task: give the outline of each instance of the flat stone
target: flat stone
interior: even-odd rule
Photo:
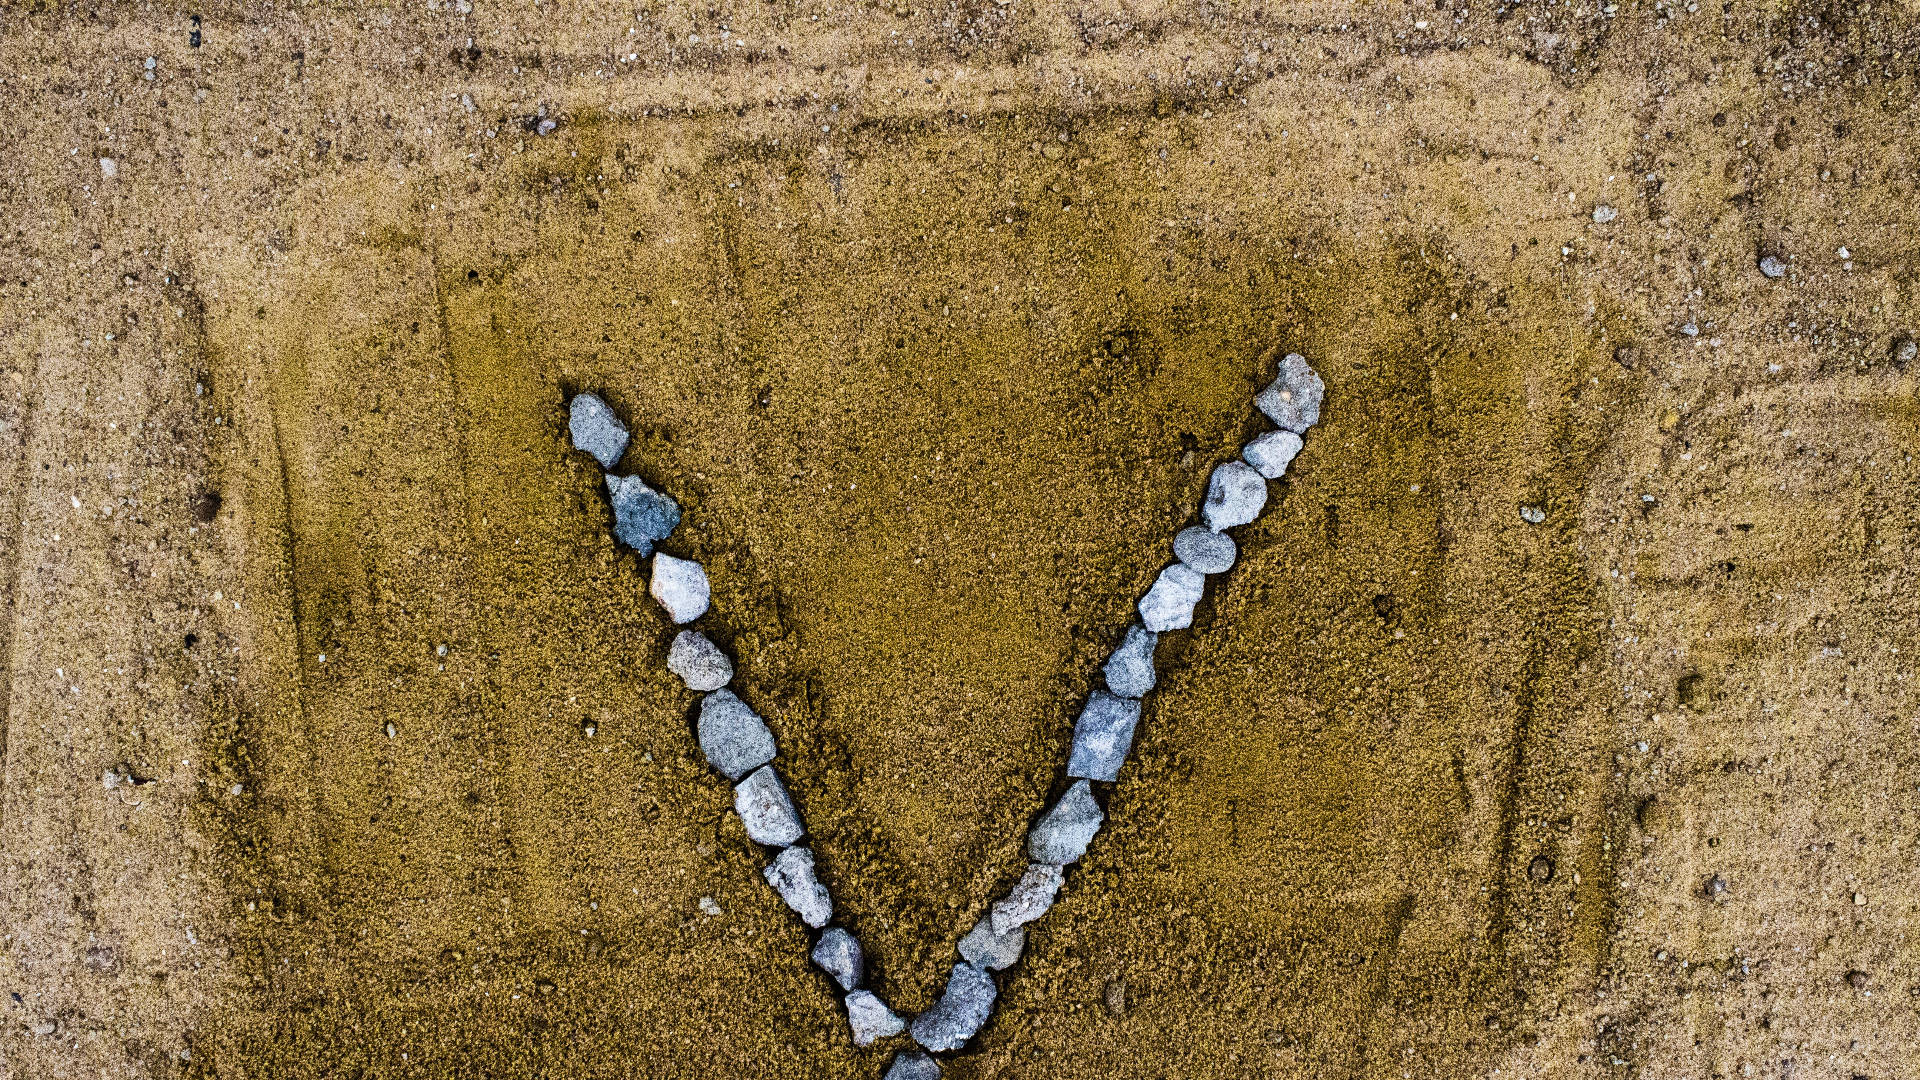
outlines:
[[[1025,931],[1017,927],[1004,934],[996,934],[993,929],[990,916],[985,916],[958,942],[958,950],[962,958],[977,967],[989,970],[1003,970],[1019,960],[1024,948]]]
[[[1242,459],[1264,478],[1270,480],[1282,477],[1290,463],[1303,447],[1303,439],[1292,431],[1279,430],[1262,434],[1250,442],[1242,451]]]
[[[807,926],[816,929],[826,924],[832,917],[832,904],[828,891],[817,879],[814,854],[805,847],[788,847],[780,852],[773,862],[762,871],[766,880]]]
[[[938,1063],[926,1054],[919,1051],[905,1051],[896,1055],[883,1080],[939,1080],[941,1069]]]
[[[1130,625],[1122,642],[1112,653],[1103,670],[1108,687],[1114,694],[1125,697],[1138,698],[1150,691],[1156,683],[1154,656],[1158,635],[1135,623]]]
[[[1212,474],[1201,514],[1208,527],[1217,532],[1249,523],[1256,518],[1264,507],[1268,495],[1265,478],[1245,462],[1231,461],[1218,466]]]
[[[845,1002],[848,1012],[849,1024],[856,1047],[865,1047],[881,1039],[898,1035],[906,1029],[905,1021],[885,1005],[875,994],[865,990],[854,990],[846,995]],[[939,1076],[938,1066],[934,1066],[933,1077]],[[895,1071],[890,1070],[887,1076],[892,1077]]]
[[[651,555],[657,542],[667,537],[680,522],[679,506],[669,497],[654,490],[637,477],[606,475],[615,519],[614,531],[617,539],[644,557]]]
[[[1173,546],[1175,555],[1181,562],[1199,573],[1208,575],[1222,573],[1231,568],[1237,557],[1237,545],[1231,537],[1202,526],[1190,526],[1176,535]]]
[[[1051,906],[1064,880],[1062,869],[1057,865],[1033,863],[1006,898],[996,903],[991,910],[991,922],[994,933],[1004,935],[1041,917]]]
[[[705,572],[697,562],[678,558],[662,553],[654,557],[649,591],[665,610],[674,623],[683,624],[696,619],[707,611],[710,603],[710,586]]]
[[[945,990],[937,1003],[914,1019],[910,1027],[910,1034],[922,1047],[935,1052],[958,1050],[986,1023],[997,996],[997,988],[991,974],[964,961],[954,967]]]
[[[1104,813],[1092,795],[1089,781],[1081,780],[1069,788],[1049,811],[1037,821],[1029,833],[1027,847],[1030,858],[1036,862],[1057,865],[1071,864],[1080,858],[1104,821]]]
[[[1786,275],[1788,268],[1787,262],[1775,255],[1769,254],[1760,259],[1758,265],[1763,275],[1770,279],[1778,279]]]
[[[698,742],[709,763],[732,780],[738,781],[741,776],[773,760],[776,754],[775,738],[760,717],[731,691],[721,688],[703,698],[697,725]]]
[[[673,639],[667,658],[667,668],[682,679],[689,689],[699,692],[713,691],[725,686],[733,676],[733,665],[717,645],[697,631],[682,631]]]
[[[1288,354],[1281,361],[1276,379],[1255,397],[1256,406],[1280,427],[1302,435],[1318,421],[1324,394],[1324,383],[1300,354]]]
[[[798,840],[805,833],[796,809],[773,767],[767,764],[750,774],[735,787],[734,807],[750,839],[762,845],[784,847]]]
[[[1076,722],[1067,773],[1069,777],[1108,782],[1113,782],[1130,749],[1141,708],[1138,699],[1123,698],[1103,691],[1094,691]]]
[[[844,928],[832,927],[825,931],[811,953],[812,961],[834,978],[843,991],[850,991],[859,985],[864,972],[864,953],[856,937]]]
[[[1185,628],[1191,625],[1193,610],[1204,594],[1204,576],[1182,563],[1176,563],[1163,570],[1145,597],[1139,602],[1138,609],[1145,629],[1156,633]]]
[[[570,433],[574,447],[593,456],[604,469],[611,469],[618,463],[631,438],[628,431],[611,408],[599,397],[590,392],[574,395],[570,403]]]

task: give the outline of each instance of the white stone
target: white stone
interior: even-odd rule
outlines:
[[[708,610],[710,599],[710,586],[705,573],[699,563],[660,553],[654,556],[649,591],[676,624],[684,624],[698,618]]]
[[[1004,935],[1041,917],[1051,906],[1064,880],[1062,869],[1057,865],[1033,863],[1007,897],[994,905],[991,910],[992,927],[996,934]]]
[[[752,770],[772,761],[776,754],[776,745],[772,734],[760,717],[731,691],[722,688],[703,699],[697,724],[698,743],[709,762],[731,780],[736,780]]]
[[[689,689],[700,692],[713,691],[725,686],[733,676],[732,664],[720,648],[698,631],[681,631],[672,642],[667,659],[667,666],[670,671],[682,678]]]
[[[1138,698],[1150,691],[1156,683],[1154,656],[1158,635],[1134,623],[1129,626],[1121,644],[1116,648],[1104,666],[1103,671],[1109,690],[1118,696]],[[1204,530],[1199,530],[1210,536],[1220,536]]]
[[[1324,395],[1324,383],[1300,354],[1288,354],[1281,361],[1276,379],[1255,397],[1256,406],[1280,427],[1301,434],[1317,423]]]
[[[1191,526],[1177,534],[1173,545],[1176,558],[1194,570],[1207,575],[1222,573],[1231,568],[1237,557],[1237,545],[1231,537],[1202,526]]]
[[[783,847],[797,841],[804,833],[796,808],[773,767],[768,764],[753,772],[735,787],[735,809],[750,839],[762,845]]]
[[[910,1027],[913,1039],[929,1051],[942,1052],[960,1049],[986,1023],[997,996],[997,988],[990,973],[964,962],[954,966],[944,993],[936,1004],[915,1018]]]
[[[1105,782],[1114,781],[1129,752],[1141,711],[1141,701],[1095,690],[1076,721],[1067,771],[1068,776]]]
[[[1208,527],[1217,532],[1249,523],[1256,518],[1264,507],[1268,495],[1266,481],[1254,468],[1241,461],[1230,461],[1214,469],[1202,510],[1202,515]]]
[[[1002,970],[1016,962],[1022,954],[1025,938],[1024,930],[1016,927],[1005,934],[996,934],[993,929],[990,916],[985,916],[958,942],[958,951],[965,961],[987,970]]]
[[[1194,607],[1204,595],[1204,576],[1184,564],[1176,563],[1163,570],[1138,607],[1144,629],[1157,633],[1185,628],[1191,625]]]
[[[1071,864],[1080,858],[1104,821],[1104,814],[1092,795],[1089,782],[1084,778],[1070,787],[1047,813],[1036,822],[1029,834],[1027,847],[1029,856],[1035,862],[1059,865]]]
[[[1282,477],[1290,463],[1303,447],[1302,436],[1290,431],[1278,430],[1262,434],[1250,442],[1242,451],[1242,459],[1264,478],[1270,480]]]
[[[825,931],[811,953],[812,961],[834,978],[843,991],[850,991],[859,985],[864,972],[864,953],[856,937],[844,928],[832,927]]]
[[[940,1080],[941,1068],[937,1062],[926,1054],[917,1050],[908,1050],[896,1055],[883,1080]]]
[[[611,408],[601,398],[591,393],[579,393],[570,402],[569,430],[574,447],[591,455],[606,469],[611,469],[618,463],[630,439],[628,430]]]
[[[772,864],[763,869],[765,879],[807,926],[817,929],[831,920],[832,904],[828,891],[817,879],[814,854],[805,847],[788,847],[780,852]]]
[[[905,1021],[891,1010],[875,994],[865,990],[853,990],[844,999],[848,1012],[849,1024],[856,1047],[866,1047],[881,1039],[898,1035],[906,1029]],[[933,1075],[939,1076],[936,1065]]]

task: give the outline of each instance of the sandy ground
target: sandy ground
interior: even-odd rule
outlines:
[[[949,1077],[1908,1077],[1920,1075],[1920,752],[1915,751],[1920,364],[1900,357],[1920,318],[1920,6],[1884,4],[933,3],[630,7],[427,2],[402,7],[15,3],[0,13],[0,246],[4,803],[0,805],[0,1071],[9,1077],[877,1077],[896,1042],[861,1052],[689,733],[692,697],[662,666],[670,631],[610,528],[597,471],[564,441],[566,394],[599,390],[637,427],[628,465],[687,507],[672,549],[712,568],[715,632],[740,658],[742,692],[769,716],[830,882],[890,1001],[928,1005],[960,935],[1019,871],[1018,835],[1055,784],[1073,712],[1215,466],[1258,426],[1248,403],[1282,349],[1306,353],[1328,380],[1326,417],[1192,631],[1169,635],[1135,759],[1110,794],[1110,824],[1007,979],[1001,1010]]]

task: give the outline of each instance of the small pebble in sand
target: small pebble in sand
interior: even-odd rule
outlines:
[[[579,393],[570,402],[570,433],[574,447],[593,456],[604,469],[611,469],[618,463],[630,439],[628,430],[611,408],[601,398],[591,393]]]
[[[993,905],[991,912],[992,929],[996,934],[1004,935],[1041,917],[1051,906],[1064,880],[1062,869],[1057,865],[1033,863],[1007,897]]]
[[[1769,254],[1762,257],[1759,261],[1759,269],[1765,276],[1771,279],[1779,279],[1787,273],[1788,268],[1787,263],[1776,255]]]
[[[697,907],[701,913],[710,917],[716,917],[723,914],[723,909],[712,896],[701,896],[697,902]]]
[[[1256,397],[1256,406],[1280,427],[1302,435],[1317,422],[1324,395],[1324,383],[1300,354],[1288,354],[1281,362],[1276,379]]]
[[[830,975],[845,992],[851,990],[860,984],[864,968],[864,953],[856,937],[844,928],[834,927],[825,931],[811,953],[811,960]]]
[[[615,518],[614,530],[617,539],[644,557],[651,555],[655,544],[669,535],[680,521],[680,511],[674,500],[654,490],[637,477],[621,477],[609,475],[606,477]]]
[[[941,1069],[936,1061],[924,1053],[917,1051],[904,1051],[895,1057],[883,1080],[939,1080]]]
[[[1015,928],[1005,934],[995,934],[989,916],[981,919],[970,932],[959,941],[958,950],[963,959],[978,967],[989,970],[1002,970],[1017,962],[1023,951],[1025,936],[1024,929]]]
[[[900,1034],[906,1027],[905,1021],[892,1011],[875,994],[865,990],[856,990],[847,994],[845,998],[851,1032],[856,1046],[865,1047],[879,1040]],[[892,1078],[899,1069],[898,1063],[887,1075]],[[939,1072],[937,1064],[930,1075],[938,1078]]]
[[[1542,524],[1546,518],[1546,514],[1543,508],[1532,505],[1522,505],[1519,509],[1519,514],[1523,520],[1531,524]]]
[[[1109,690],[1116,695],[1133,698],[1141,697],[1153,688],[1156,682],[1154,655],[1158,636],[1135,623],[1129,626],[1122,642],[1112,653],[1103,670]],[[1204,530],[1196,530],[1210,536],[1220,536]]]
[[[1265,480],[1255,469],[1243,462],[1232,461],[1220,465],[1212,474],[1202,510],[1203,517],[1208,527],[1216,532],[1246,524],[1254,520],[1264,507],[1268,494]]]
[[[780,852],[772,864],[763,869],[763,876],[793,911],[811,928],[823,927],[832,917],[832,904],[828,891],[817,879],[813,852],[803,847],[788,847]]]
[[[1138,606],[1144,628],[1157,633],[1185,628],[1191,625],[1194,607],[1204,594],[1204,576],[1184,564],[1176,563],[1163,570]]]
[[[1069,777],[1108,782],[1114,781],[1129,752],[1141,711],[1141,704],[1137,699],[1123,698],[1104,691],[1094,691],[1076,722],[1067,773]]]
[[[1282,477],[1290,463],[1303,447],[1303,439],[1293,432],[1281,430],[1265,433],[1250,441],[1242,452],[1242,459],[1251,466],[1264,478],[1270,480]]]
[[[773,767],[769,765],[759,768],[736,786],[734,806],[750,839],[762,845],[783,847],[797,841],[804,833],[796,808]]]
[[[910,1035],[925,1049],[936,1052],[958,1050],[986,1023],[997,996],[997,989],[991,974],[964,961],[954,967],[942,996],[935,1005],[915,1018],[910,1027]]]
[[[1029,835],[1027,848],[1029,856],[1035,862],[1062,865],[1071,864],[1081,857],[1103,823],[1104,814],[1092,795],[1089,782],[1082,779],[1069,788],[1053,807],[1036,822]]]
[[[731,663],[719,647],[698,631],[682,631],[673,639],[667,658],[667,666],[670,671],[682,678],[689,689],[700,692],[716,690],[726,685],[732,679],[733,671]]]
[[[708,610],[710,599],[710,586],[706,575],[699,563],[660,553],[654,557],[649,591],[665,610],[674,623],[683,624],[698,618]]]
[[[1595,207],[1591,219],[1596,223],[1605,224],[1617,219],[1618,213],[1617,209],[1609,205],[1602,204]]]
[[[733,781],[753,770],[772,761],[776,754],[776,746],[772,734],[760,717],[731,691],[722,689],[709,694],[702,702],[697,727],[698,742],[709,763]]]
[[[1202,574],[1222,573],[1230,569],[1237,557],[1237,546],[1230,536],[1201,526],[1191,526],[1176,535],[1173,546],[1176,557],[1184,564]]]
[[[1920,358],[1920,344],[1914,337],[1907,335],[1899,335],[1894,338],[1889,350],[1890,360],[1901,369]]]

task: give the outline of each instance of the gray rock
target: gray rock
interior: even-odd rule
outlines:
[[[1064,880],[1062,869],[1057,865],[1033,863],[1007,897],[994,905],[991,910],[991,923],[994,934],[1005,935],[1041,917],[1051,906]]]
[[[844,928],[834,927],[825,931],[811,953],[812,961],[833,977],[844,991],[850,991],[859,985],[864,972],[864,953],[856,937]]]
[[[1303,439],[1292,431],[1279,430],[1262,434],[1250,442],[1242,451],[1242,459],[1251,466],[1264,478],[1270,480],[1282,477],[1290,463],[1303,447]]]
[[[758,715],[731,691],[722,689],[709,694],[702,702],[697,727],[699,745],[711,765],[733,780],[773,760],[776,754],[776,745],[772,734]]]
[[[1300,354],[1288,354],[1281,362],[1276,379],[1256,396],[1255,405],[1279,426],[1302,435],[1318,421],[1324,394],[1324,383]]]
[[[665,610],[674,623],[683,624],[698,618],[708,610],[710,599],[710,586],[705,572],[697,562],[681,559],[662,553],[654,557],[649,591]]]
[[[788,847],[780,852],[772,864],[763,869],[763,876],[793,911],[811,928],[823,927],[832,917],[832,904],[828,891],[817,879],[814,854],[805,847]]]
[[[1135,623],[1130,625],[1122,642],[1113,652],[1103,669],[1107,685],[1113,693],[1124,697],[1139,698],[1152,689],[1156,682],[1154,656],[1158,635]]]
[[[990,916],[982,918],[969,933],[958,942],[958,950],[963,959],[977,967],[989,970],[1003,970],[1019,960],[1024,948],[1025,930],[1016,927],[1005,934],[996,934],[993,929]]]
[[[910,1027],[910,1034],[922,1047],[935,1052],[958,1050],[987,1022],[997,995],[997,988],[991,974],[964,961],[954,967],[945,990],[937,1003],[914,1019]]]
[[[1035,823],[1029,834],[1027,848],[1030,858],[1035,862],[1059,865],[1071,864],[1080,858],[1104,821],[1104,814],[1092,795],[1088,781],[1082,780],[1075,784]]]
[[[679,506],[669,497],[654,490],[637,477],[623,477],[608,475],[606,479],[614,513],[616,538],[645,557],[652,554],[655,544],[668,536],[680,522]]]
[[[1113,782],[1130,749],[1142,704],[1136,699],[1124,698],[1102,691],[1094,691],[1076,722],[1067,773],[1069,777],[1108,782]]]
[[[1592,213],[1592,219],[1595,223],[1604,224],[1614,221],[1618,215],[1617,209],[1609,205],[1602,204],[1596,206]]]
[[[797,841],[804,833],[796,808],[773,767],[769,765],[759,768],[736,786],[734,805],[750,839],[762,845],[783,847]]]
[[[611,469],[618,463],[630,439],[628,430],[609,406],[592,392],[574,395],[570,404],[570,433],[574,447],[593,456],[604,469]]]
[[[1231,568],[1237,558],[1237,545],[1231,537],[1202,526],[1190,526],[1176,535],[1173,546],[1176,557],[1184,564],[1202,574],[1221,574]]]
[[[938,1063],[926,1054],[919,1051],[905,1051],[896,1055],[883,1080],[939,1080],[941,1069]]]
[[[886,1006],[875,994],[865,990],[856,990],[847,994],[844,1000],[847,1008],[850,1028],[856,1046],[865,1047],[881,1039],[898,1035],[906,1029],[906,1022]],[[934,1065],[932,1076],[939,1076],[938,1067]],[[889,1078],[895,1074],[890,1069]]]
[[[1264,507],[1268,494],[1265,479],[1252,467],[1240,461],[1230,461],[1214,469],[1202,510],[1202,515],[1208,527],[1216,532],[1246,524],[1254,520]]]
[[[1778,279],[1786,275],[1788,268],[1787,263],[1776,255],[1768,254],[1759,260],[1759,268],[1763,275],[1770,279]]]
[[[733,665],[717,645],[697,631],[682,631],[673,639],[667,658],[667,668],[682,679],[690,689],[700,692],[716,690],[726,685],[733,676]]]
[[[1204,595],[1204,576],[1184,564],[1176,563],[1163,570],[1137,607],[1146,630],[1158,633],[1190,626],[1194,607]]]

